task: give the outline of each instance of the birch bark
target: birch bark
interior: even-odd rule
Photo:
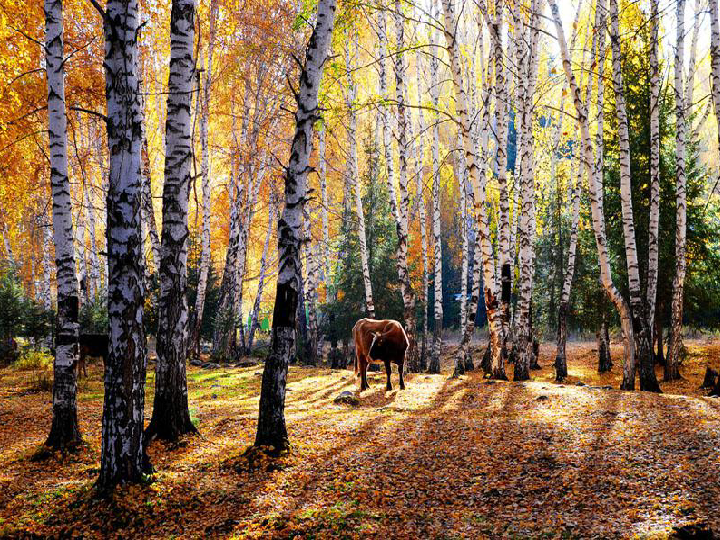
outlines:
[[[189,349],[195,356],[199,355],[200,335],[204,312],[206,293],[211,260],[210,245],[211,187],[210,185],[211,169],[209,150],[209,142],[208,127],[210,112],[210,106],[212,79],[212,64],[215,41],[215,26],[219,5],[218,0],[211,0],[209,23],[209,33],[206,56],[207,60],[204,76],[204,84],[201,101],[200,138],[201,149],[202,207],[201,252],[199,275],[192,328],[192,336]],[[204,68],[201,56],[200,70]]]
[[[54,449],[73,448],[82,442],[77,416],[77,385],[75,369],[78,358],[78,319],[79,297],[78,282],[76,277],[73,239],[72,206],[68,173],[67,140],[67,123],[65,107],[63,5],[61,0],[45,0],[44,6],[45,18],[45,55],[47,80],[48,136],[51,169],[50,176],[52,195],[53,238],[55,247],[55,258],[57,273],[57,311],[55,347],[55,356],[53,366],[53,420],[45,445]]]
[[[299,252],[302,233],[303,209],[307,192],[307,176],[312,145],[313,124],[318,118],[318,93],[333,27],[336,5],[335,0],[319,0],[317,8],[317,22],[308,44],[305,62],[300,75],[300,82],[296,96],[298,108],[295,115],[296,125],[289,162],[285,176],[285,206],[278,222],[278,236],[279,268],[273,322],[271,351],[265,363],[262,380],[258,425],[255,446],[269,447],[270,451],[277,453],[286,450],[289,445],[284,413],[285,392],[288,366],[295,344],[295,317],[299,291]]]
[[[146,434],[149,440],[155,437],[172,442],[185,434],[197,431],[190,418],[187,387],[186,366],[188,347],[187,261],[189,229],[188,220],[192,147],[191,134],[192,127],[191,104],[194,85],[194,36],[195,0],[172,0],[170,36],[171,48],[167,106],[165,174],[163,193],[161,256],[159,273],[160,281],[159,316],[157,338],[157,356],[153,412]]]
[[[146,343],[143,319],[143,267],[140,213],[141,196],[140,159],[142,141],[140,136],[142,115],[140,95],[138,33],[139,21],[137,0],[108,0],[104,17],[105,55],[104,61],[107,105],[107,134],[110,159],[107,205],[108,271],[108,312],[110,324],[109,354],[105,364],[105,387],[102,429],[101,469],[98,484],[103,490],[126,481],[138,482],[149,469],[143,435],[146,362]]]
[[[625,357],[623,381],[621,389],[634,390],[635,368],[635,356],[633,326],[629,307],[613,283],[609,258],[603,211],[603,201],[601,177],[602,171],[602,147],[598,144],[598,160],[593,168],[593,155],[589,124],[588,108],[581,98],[580,90],[571,68],[571,62],[559,12],[555,0],[549,0],[558,41],[561,51],[564,71],[569,85],[581,133],[582,159],[584,168],[589,180],[591,211],[591,219],[597,247],[601,282],[606,293],[617,309],[620,316]],[[598,0],[596,8],[595,31],[599,33],[599,39],[603,39],[605,24],[605,9],[604,0]],[[602,74],[598,71],[597,77],[598,87],[598,110],[602,112]],[[598,137],[602,138],[602,123],[598,127]],[[599,113],[599,119],[603,116]]]

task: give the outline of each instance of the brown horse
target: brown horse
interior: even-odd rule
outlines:
[[[377,363],[384,362],[387,376],[386,391],[392,390],[391,379],[391,363],[398,365],[400,389],[405,389],[403,371],[406,351],[410,345],[402,324],[394,320],[361,319],[354,325],[353,332],[356,354],[355,373],[361,377],[360,391],[370,388],[367,382],[367,366],[371,363]]]

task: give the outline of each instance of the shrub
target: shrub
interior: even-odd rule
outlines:
[[[14,363],[15,367],[20,370],[51,370],[53,363],[53,357],[50,355],[40,351],[29,349],[22,352],[19,358]]]

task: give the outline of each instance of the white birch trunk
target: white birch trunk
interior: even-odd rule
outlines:
[[[686,135],[687,131],[685,93],[683,69],[685,54],[684,42],[685,30],[684,26],[685,8],[685,0],[678,0],[676,7],[676,33],[677,37],[674,64],[674,87],[676,130],[676,218],[675,251],[676,268],[673,284],[672,296],[670,336],[664,380],[669,381],[679,379],[679,366],[681,359],[682,337],[683,294],[686,269],[686,228],[687,224],[686,205]]]
[[[192,128],[191,105],[194,86],[194,36],[195,0],[173,0],[171,16],[171,50],[168,89],[162,223],[161,256],[159,272],[160,288],[155,389],[153,412],[147,431],[148,437],[172,441],[187,433],[193,433],[197,431],[190,418],[186,374],[189,314],[186,294],[187,286],[188,216],[192,152],[191,132]]]
[[[56,449],[63,449],[79,445],[82,441],[77,416],[77,385],[75,369],[78,358],[78,322],[79,292],[75,269],[73,238],[72,206],[68,173],[67,140],[67,123],[65,107],[64,63],[63,5],[61,0],[45,0],[45,54],[47,81],[48,135],[51,171],[53,234],[57,273],[57,291],[58,303],[53,371],[53,415],[52,426],[44,445]]]
[[[259,327],[259,315],[261,302],[268,270],[268,257],[270,241],[274,227],[275,221],[275,211],[276,203],[274,195],[271,194],[268,206],[268,225],[261,258],[261,266],[258,281],[258,292],[253,307],[251,318],[251,322],[248,339],[248,354],[251,354],[254,342],[254,337],[255,333]]]
[[[598,144],[598,161],[593,168],[593,155],[589,124],[588,109],[582,100],[579,88],[571,68],[571,62],[559,12],[555,0],[549,0],[556,29],[557,39],[560,46],[565,74],[569,85],[581,133],[582,159],[584,168],[589,180],[591,211],[591,219],[597,247],[601,282],[608,296],[619,312],[623,334],[623,342],[625,354],[625,361],[622,388],[628,390],[634,389],[635,369],[635,354],[633,328],[629,307],[613,283],[605,230],[601,176],[602,172],[602,147]],[[595,30],[599,33],[600,39],[604,39],[605,17],[604,0],[598,0],[596,11]],[[602,112],[602,75],[598,69],[598,109]],[[598,128],[598,139],[602,138],[602,124]],[[599,48],[602,52],[604,47],[601,43]],[[591,66],[595,59],[591,58]]]
[[[415,314],[416,298],[412,286],[408,266],[408,216],[409,206],[407,165],[408,159],[407,119],[405,101],[406,97],[405,84],[405,59],[402,51],[404,47],[404,19],[401,12],[402,6],[400,0],[395,0],[395,9],[394,18],[396,34],[396,45],[397,51],[394,57],[394,64],[396,89],[398,136],[397,134],[399,166],[398,175],[398,184],[397,215],[399,219],[396,223],[397,237],[397,268],[404,305],[404,315],[405,329],[410,345],[406,355],[408,362],[408,368],[412,371],[418,371],[419,365],[415,327],[416,323]]]
[[[139,482],[149,470],[143,435],[146,362],[146,343],[143,319],[143,267],[140,213],[141,195],[141,127],[142,115],[140,95],[138,32],[139,21],[137,0],[108,0],[104,20],[105,52],[104,61],[107,103],[107,135],[110,152],[109,187],[107,211],[108,265],[108,312],[110,324],[109,354],[105,364],[105,387],[102,428],[102,448],[99,487],[107,489],[121,482]]]
[[[474,193],[476,218],[478,222],[478,233],[481,237],[484,294],[489,325],[492,357],[491,378],[507,380],[504,365],[504,333],[502,308],[495,293],[495,269],[489,225],[486,211],[485,172],[478,169],[472,135],[472,127],[468,112],[467,99],[463,84],[461,64],[455,42],[456,22],[451,0],[443,0],[442,4],[444,13],[444,33],[450,58],[456,107],[456,114],[460,121],[462,129],[461,131],[465,158]],[[503,100],[498,100],[497,107],[502,109],[504,104]]]
[[[357,91],[353,72],[357,47],[357,33],[353,30],[348,30],[353,33],[352,40],[349,35],[345,51],[346,71],[348,86],[346,97],[346,105],[348,112],[348,142],[349,148],[348,171],[348,179],[351,188],[355,193],[355,210],[357,221],[362,274],[363,278],[365,295],[365,308],[369,318],[375,319],[375,312],[368,260],[366,229],[358,167],[357,136],[356,138],[357,122],[355,104]],[[349,52],[352,45],[353,53]]]
[[[660,71],[658,54],[660,17],[659,10],[659,0],[651,0],[651,5],[650,84],[650,201],[649,216],[647,294],[647,311],[651,334],[650,343],[654,343],[652,333],[654,326],[657,293],[659,250],[660,187],[660,113],[659,108],[660,86]]]
[[[640,376],[640,389],[659,393],[660,389],[656,379],[650,344],[650,334],[645,303],[642,298],[640,277],[632,203],[632,194],[630,160],[629,124],[627,116],[623,83],[618,4],[617,0],[610,0],[611,36],[613,79],[618,125],[620,177],[620,194],[625,251],[627,264],[631,314],[633,323],[636,352]]]
[[[218,0],[212,0],[210,8],[209,25],[209,33],[206,56],[207,60],[207,66],[204,75],[204,84],[201,101],[200,137],[201,151],[202,228],[201,233],[201,250],[199,275],[193,321],[192,336],[190,347],[191,354],[199,355],[200,335],[204,313],[205,299],[211,260],[210,247],[210,233],[211,189],[210,184],[211,172],[208,129],[212,80],[212,63],[215,40],[215,23],[219,7]],[[200,70],[204,68],[201,55],[200,64]]]

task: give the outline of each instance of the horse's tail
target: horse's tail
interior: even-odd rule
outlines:
[[[357,340],[356,336],[357,328],[359,321],[354,325],[354,326],[352,330],[352,336],[355,343],[355,349],[356,349],[354,357],[354,371],[357,376],[359,373],[358,357],[357,350]]]

